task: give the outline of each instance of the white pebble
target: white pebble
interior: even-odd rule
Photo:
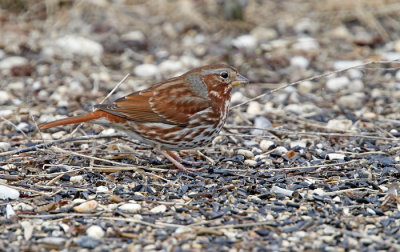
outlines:
[[[136,30],[134,31],[133,31],[126,33],[121,36],[121,40],[126,41],[131,41],[144,42],[145,40],[145,36],[142,31]]]
[[[70,182],[73,183],[81,183],[83,180],[83,176],[81,175],[76,175],[78,176],[74,176],[70,177]]]
[[[232,44],[236,47],[238,48],[249,49],[253,49],[256,47],[257,43],[257,42],[256,38],[251,35],[247,35],[242,35],[232,40]]]
[[[298,86],[298,91],[303,94],[308,93],[310,93],[313,87],[313,85],[311,81],[305,81],[301,82]]]
[[[19,130],[24,131],[24,130],[28,130],[29,126],[29,124],[24,122],[22,122],[18,124],[16,128]]]
[[[23,202],[19,203],[13,207],[14,211],[32,211],[34,208],[32,206],[25,203],[21,203]]]
[[[329,120],[326,127],[327,129],[334,130],[345,131],[350,129],[352,125],[352,121],[351,120],[343,119],[331,119],[333,120]]]
[[[91,237],[95,239],[99,239],[103,238],[105,233],[103,229],[100,226],[94,225],[92,226],[91,226],[86,230],[86,234]]]
[[[92,211],[96,209],[98,205],[98,202],[94,200],[90,200],[85,202],[84,202],[79,205],[74,207],[73,209],[75,212],[82,213],[87,213]]]
[[[251,151],[243,149],[239,149],[237,152],[238,155],[242,155],[249,159],[253,159],[254,158],[254,154]]]
[[[28,62],[28,60],[26,58],[18,56],[10,56],[12,57],[8,57],[0,61],[0,69],[10,69],[17,66],[21,66],[27,64]]]
[[[97,60],[101,59],[103,52],[103,46],[99,43],[95,41],[79,36],[73,35],[68,35],[59,38],[52,43],[53,54],[60,56],[63,58],[69,58],[72,56],[87,56]]]
[[[25,240],[29,240],[32,236],[34,228],[34,226],[30,223],[32,222],[27,221],[24,221],[20,222],[20,224],[22,227],[24,231],[24,236]]]
[[[350,91],[355,92],[359,92],[363,90],[364,89],[364,85],[362,81],[358,79],[357,80],[353,80],[351,84],[348,89]]]
[[[275,143],[273,141],[269,140],[262,140],[260,143],[260,147],[263,152],[265,152],[269,150],[271,146],[273,146]]]
[[[17,190],[1,185],[0,186],[0,199],[4,200],[9,199],[13,200],[18,198],[19,196],[19,192]]]
[[[13,208],[10,204],[7,204],[6,209],[6,218],[9,219],[13,216],[16,215],[16,214]]]
[[[365,95],[362,93],[354,93],[350,95],[341,96],[337,101],[337,105],[338,105],[341,107],[351,109],[358,109],[362,107],[364,103]]]
[[[255,101],[251,101],[253,102],[250,102],[247,108],[247,111],[246,112],[251,115],[257,115],[261,113],[261,107],[259,103]]]
[[[293,46],[294,49],[307,51],[314,50],[319,48],[319,44],[314,38],[308,37],[302,37],[304,38],[299,38],[298,40]]]
[[[297,141],[290,142],[290,148],[301,147],[301,148],[305,148],[306,146],[306,142],[304,141],[299,140]]]
[[[259,130],[262,128],[263,129],[271,128],[272,126],[272,124],[266,117],[262,116],[257,116],[255,119],[254,123],[254,127],[257,128],[261,128],[259,129],[255,129],[251,130],[251,134],[256,135],[263,135],[269,132],[263,130]]]
[[[231,97],[231,103],[239,103],[244,102],[244,97],[242,93],[240,92],[234,92]]]
[[[167,208],[165,205],[161,205],[157,206],[151,209],[150,212],[155,214],[159,213],[163,213],[166,212]]]
[[[161,73],[166,74],[172,73],[176,73],[182,70],[183,66],[182,62],[179,61],[167,60],[161,63],[158,68]]]
[[[349,69],[347,72],[348,76],[352,79],[357,80],[362,78],[363,76],[363,72],[357,69]]]
[[[326,193],[323,189],[319,188],[318,188],[314,190],[313,189],[313,193],[317,195],[322,196]]]
[[[59,131],[54,133],[53,132],[52,137],[54,139],[60,139],[67,133],[64,131]]]
[[[361,65],[362,64],[364,63],[361,61],[357,61],[357,60],[355,61],[336,61],[334,64],[334,69],[336,70],[340,70],[349,68]]]
[[[400,81],[400,70],[398,70],[395,75],[395,79],[398,81]]]
[[[275,152],[279,154],[280,155],[285,155],[288,151],[285,147],[281,146],[278,146],[275,150]]]
[[[347,77],[343,76],[341,77],[333,78],[328,80],[326,84],[326,88],[330,90],[331,91],[337,91],[342,89],[346,87],[350,84],[350,80]]]
[[[6,142],[0,142],[0,150],[6,152],[4,151],[8,151],[12,148],[11,147],[10,143]]]
[[[10,97],[9,93],[5,91],[0,90],[0,105],[2,105],[6,103],[8,100],[9,102]]]
[[[271,189],[271,192],[277,194],[282,194],[286,196],[291,197],[293,195],[293,191],[291,190],[286,189],[273,185]]]
[[[110,191],[109,190],[107,186],[98,186],[96,189],[96,193],[102,193]]]
[[[140,204],[134,203],[127,203],[122,205],[117,209],[119,209],[124,212],[129,213],[138,213],[141,209],[142,208]]]
[[[257,161],[249,159],[246,159],[244,162],[245,165],[252,167],[256,166],[258,164]]]
[[[11,115],[12,113],[13,115],[13,111],[8,109],[6,110],[0,110],[0,116],[5,117],[7,117]]]
[[[345,157],[347,157],[343,154],[339,153],[330,153],[327,155],[329,160],[344,160]]]
[[[115,129],[111,128],[107,128],[109,129],[105,129],[99,134],[107,136],[115,134],[116,130],[115,132]]]
[[[308,67],[310,62],[309,61],[308,59],[302,56],[295,56],[290,59],[290,65],[295,67],[304,68],[304,69]]]
[[[139,77],[147,78],[157,76],[159,72],[158,67],[152,64],[142,64],[137,66],[134,69],[134,74]]]

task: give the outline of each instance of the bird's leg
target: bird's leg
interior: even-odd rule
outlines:
[[[178,160],[174,158],[177,157],[182,160],[181,158],[169,151],[158,150],[162,154],[176,166],[178,168],[175,170],[170,170],[170,172],[177,173],[175,172],[183,171],[188,172],[188,173],[201,171],[205,169],[206,168],[187,168]],[[173,155],[170,155],[171,154]]]
[[[181,163],[187,164],[190,165],[199,165],[203,163],[204,162],[192,161],[188,161],[183,159],[178,155],[177,155],[171,151],[166,150],[167,153],[176,160]]]

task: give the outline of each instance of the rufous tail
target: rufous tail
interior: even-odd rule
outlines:
[[[63,125],[74,124],[91,121],[92,120],[98,119],[102,117],[107,117],[108,113],[100,110],[96,110],[98,111],[91,112],[80,116],[71,117],[54,121],[47,123],[42,124],[37,127],[41,130]]]

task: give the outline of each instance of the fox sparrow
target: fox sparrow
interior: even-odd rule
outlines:
[[[217,64],[196,68],[180,76],[164,81],[144,90],[132,93],[116,100],[110,104],[101,104],[95,105],[96,111],[79,116],[62,119],[40,125],[38,129],[42,130],[57,126],[87,122],[113,127],[136,139],[155,148],[168,159],[180,170],[189,172],[197,169],[187,168],[181,163],[189,163],[170,151],[205,146],[217,136],[227,119],[230,103],[232,87],[238,85],[248,83],[247,79],[238,73],[236,69],[227,65]]]

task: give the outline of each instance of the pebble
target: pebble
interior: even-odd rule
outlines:
[[[272,128],[272,124],[266,117],[262,116],[257,116],[254,121],[254,127],[256,128],[260,128],[265,129]],[[263,135],[269,132],[263,130],[257,129],[252,129],[251,132],[251,134],[256,135]]]
[[[358,80],[362,78],[363,76],[363,72],[357,69],[349,69],[347,72],[347,74],[350,78],[354,80]]]
[[[336,61],[334,64],[334,69],[337,70],[341,70],[353,67],[358,66],[363,64],[363,62],[358,60],[352,61],[342,60],[344,61]]]
[[[332,130],[345,131],[350,129],[352,125],[352,121],[351,120],[343,119],[331,119],[333,120],[329,120],[326,126],[326,128]]]
[[[59,131],[54,133],[53,132],[52,137],[54,139],[60,139],[67,133],[64,131]]]
[[[86,234],[90,237],[94,238],[95,239],[99,239],[103,238],[105,233],[103,229],[100,226],[96,225],[92,225],[86,230]]]
[[[254,155],[251,151],[243,149],[239,149],[237,152],[238,155],[242,155],[249,159],[254,159]]]
[[[291,190],[286,189],[273,185],[271,189],[271,192],[277,194],[282,194],[286,196],[291,197],[293,195],[293,191]]]
[[[25,203],[21,203],[23,202],[17,204],[12,208],[16,211],[33,211],[34,208],[32,206]]]
[[[28,130],[30,126],[29,124],[25,122],[22,122],[18,124],[16,128],[21,131],[26,131]]]
[[[382,57],[382,60],[392,61],[396,61],[396,60],[400,59],[400,52],[383,52],[379,55]]]
[[[98,205],[97,201],[93,200],[91,200],[84,202],[79,205],[74,207],[73,209],[75,212],[82,213],[87,213],[92,211],[96,209]]]
[[[297,147],[306,148],[306,142],[304,141],[299,140],[297,141],[290,142],[290,147],[291,149]]]
[[[126,41],[133,41],[141,43],[143,43],[145,40],[146,39],[144,33],[138,30],[133,30],[135,31],[131,31],[122,35],[121,36],[121,40]]]
[[[287,148],[286,148],[282,146],[278,146],[275,150],[276,153],[280,155],[284,155],[288,152]]]
[[[309,93],[311,92],[313,87],[313,83],[310,81],[305,81],[301,82],[298,86],[298,91],[303,94]]]
[[[297,42],[293,44],[293,48],[298,50],[309,51],[314,50],[319,48],[319,44],[314,38],[308,37],[302,37],[304,38],[299,38]]]
[[[310,62],[309,61],[308,59],[302,56],[295,56],[290,59],[290,65],[296,67],[302,68],[304,69],[308,67]]]
[[[141,208],[142,208],[140,204],[134,203],[127,203],[122,205],[118,207],[118,209],[124,212],[129,213],[136,213],[140,212]]]
[[[277,31],[275,29],[263,27],[262,26],[258,26],[251,30],[250,34],[258,41],[264,41],[266,42],[276,38],[278,35]]]
[[[24,238],[25,240],[29,240],[32,236],[34,228],[34,226],[30,223],[32,222],[27,221],[24,221],[20,222],[20,224],[22,227],[24,231]]]
[[[107,136],[112,135],[116,133],[115,129],[111,128],[106,128],[108,129],[104,129],[103,132],[102,130],[100,134],[103,135]]]
[[[0,110],[0,116],[4,117],[6,118],[12,114],[13,114],[13,111],[9,109],[3,109],[5,110]]]
[[[180,72],[183,68],[183,66],[182,62],[178,61],[168,60],[164,61],[158,66],[159,71],[163,74],[165,75],[167,74]]]
[[[42,246],[45,247],[57,247],[61,249],[61,247],[65,244],[66,240],[66,238],[60,237],[46,237],[44,238],[38,239],[37,242],[39,244],[45,244],[48,246]]]
[[[275,145],[275,143],[273,141],[269,140],[262,140],[260,143],[260,147],[263,152],[265,152],[269,151],[271,147]]]
[[[0,185],[0,199],[5,200],[9,199],[13,200],[19,198],[19,191],[12,188],[10,188],[6,186]]]
[[[343,154],[339,153],[330,153],[327,155],[329,160],[344,160],[345,157],[347,157]]]
[[[100,243],[100,241],[96,239],[89,236],[79,236],[76,240],[75,242],[78,247],[81,247],[89,249],[93,249],[97,247]]]
[[[398,81],[400,81],[400,70],[397,70],[395,75],[395,79]]]
[[[134,69],[134,74],[139,77],[146,78],[154,77],[158,75],[159,73],[158,67],[152,64],[143,64],[136,66]]]
[[[246,112],[251,115],[257,115],[261,113],[261,108],[260,104],[256,101],[253,101],[248,104],[247,110]]]
[[[8,219],[13,218],[11,217],[16,215],[16,214],[13,208],[10,204],[7,204],[6,209],[6,218]]]
[[[0,105],[3,105],[10,100],[10,96],[8,92],[1,90],[0,91]]]
[[[98,186],[96,189],[96,193],[102,193],[109,192],[109,190],[107,186]]]
[[[51,44],[48,48],[44,48],[44,54],[48,55],[53,56],[57,55],[63,58],[70,58],[74,56],[85,56],[90,57],[96,60],[100,60],[102,57],[104,51],[103,46],[99,43],[93,40],[88,39],[80,36],[74,35],[67,35],[57,39],[53,42]]]
[[[8,57],[0,61],[0,70],[5,69],[11,69],[15,67],[26,65],[28,62],[28,60],[26,58],[18,56],[10,56],[12,57]]]
[[[231,104],[235,104],[239,103],[244,102],[244,97],[242,93],[240,92],[234,92],[231,97]]]
[[[345,76],[340,77],[334,78],[328,80],[326,84],[326,88],[331,91],[336,91],[341,90],[345,88],[350,84],[350,80]]]
[[[341,96],[337,101],[337,105],[338,105],[343,108],[354,109],[359,109],[363,106],[365,97],[366,96],[362,93],[354,93],[350,95]]]
[[[258,163],[257,161],[250,159],[246,159],[244,162],[244,164],[251,167],[255,167]]]
[[[4,151],[2,152],[8,151],[12,148],[11,147],[10,143],[6,142],[0,142],[0,151]]]
[[[351,84],[348,88],[349,91],[354,92],[359,92],[363,90],[364,88],[364,83],[360,80],[356,79],[358,80],[353,80]]]
[[[74,176],[70,177],[70,182],[73,183],[81,183],[83,180],[83,176],[81,175],[76,175],[78,176]]]
[[[257,45],[257,40],[254,36],[247,34],[245,35],[243,35],[239,36],[232,40],[232,45],[238,48],[243,49],[254,49]]]
[[[166,212],[167,208],[165,205],[160,205],[158,206],[157,206],[151,209],[150,212],[154,214],[162,213]]]

